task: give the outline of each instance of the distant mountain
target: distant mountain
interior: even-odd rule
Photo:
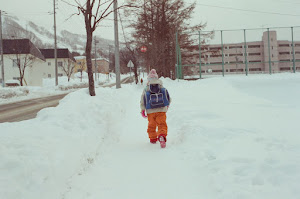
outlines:
[[[53,31],[50,31],[45,28],[30,21],[25,21],[21,20],[16,17],[5,17],[3,21],[3,39],[22,38],[27,38],[31,40],[38,48],[54,48],[54,35]],[[86,35],[76,34],[72,33],[66,30],[61,30],[63,31],[57,32],[57,44],[58,48],[68,48],[72,52],[77,52],[83,54],[85,51]],[[114,45],[114,41],[101,38],[96,35],[97,39],[99,42],[97,45],[97,51],[101,56],[106,57],[109,55],[109,47],[111,44],[111,51],[113,51]]]

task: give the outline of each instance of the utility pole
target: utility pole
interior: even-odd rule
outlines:
[[[55,84],[57,87],[58,83],[58,73],[57,58],[57,47],[56,32],[56,7],[55,0],[53,0],[54,6],[54,50],[55,66]]]
[[[1,67],[2,71],[1,69],[2,73],[2,86],[4,89],[5,85],[4,71],[4,67],[3,52],[3,45],[2,30],[2,12],[0,9],[0,40],[1,50],[0,48],[1,52],[1,65],[2,69]]]
[[[97,62],[96,49],[96,42],[97,44],[96,40],[96,36],[94,36],[94,38],[95,42],[94,40],[95,46],[95,81],[97,81]]]
[[[119,46],[118,29],[118,25],[117,8],[117,0],[115,0],[114,3],[114,26],[115,42],[115,64],[116,80],[116,89],[121,88],[120,79],[120,68],[119,51]]]

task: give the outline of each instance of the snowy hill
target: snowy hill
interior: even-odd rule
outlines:
[[[3,35],[4,39],[7,38],[27,38],[31,40],[37,47],[42,48],[53,48],[54,39],[54,35],[53,31],[45,28],[30,21],[26,21],[26,20],[15,17],[4,17],[3,26]],[[75,51],[80,53],[84,53],[85,49],[86,37],[85,35],[76,34],[71,32],[67,30],[62,30],[57,32],[57,36],[58,48],[68,48],[71,52]],[[101,52],[108,55],[109,51],[109,45],[114,45],[114,42],[110,40],[104,39],[96,35],[99,42],[98,47]]]
[[[89,97],[87,89],[82,89],[66,96],[56,108],[48,108],[40,111],[36,119],[15,123],[0,123],[0,179],[0,198],[11,199],[19,198],[32,199],[51,199],[55,198],[66,199],[101,198],[117,199],[121,198],[166,199],[197,199],[201,198],[216,199],[280,199],[284,198],[293,199],[299,198],[300,160],[300,128],[299,124],[300,112],[299,98],[300,74],[255,75],[230,77],[213,77],[196,81],[173,81],[169,79],[162,79],[172,98],[172,103],[167,114],[168,132],[166,149],[161,149],[158,144],[150,144],[147,135],[147,121],[140,116],[139,101],[144,86],[138,85],[123,85],[121,89],[109,88],[96,88],[97,97]]]

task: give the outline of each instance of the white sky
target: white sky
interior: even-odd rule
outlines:
[[[299,0],[214,0],[198,0],[193,19],[191,21],[192,24],[199,22],[207,22],[207,26],[206,30],[233,29],[255,28],[300,26],[300,13],[299,15],[300,4]],[[30,20],[49,29],[53,29],[53,15],[46,14],[49,12],[53,12],[53,0],[9,0],[0,0],[1,9],[12,15],[14,15],[22,19]],[[67,21],[65,21],[71,14],[76,12],[76,8],[71,7],[60,0],[56,0],[58,5],[57,16],[57,31],[65,29],[71,32],[85,34],[83,16],[74,16]],[[113,21],[107,20],[102,23],[102,27],[98,28],[96,32],[97,35],[107,39],[114,39]],[[290,39],[290,32],[283,33],[286,38],[280,38],[283,39]],[[120,28],[120,40],[123,40],[122,30]],[[300,27],[296,30],[296,35],[300,35]],[[274,14],[258,13],[260,12],[281,13],[279,14]],[[257,12],[250,12],[242,11],[242,9],[246,10],[259,11]],[[193,0],[186,0],[187,4],[195,1]],[[258,34],[254,34],[261,36],[262,30]],[[238,10],[228,9],[228,8],[233,8]],[[113,15],[109,16],[112,20]],[[124,31],[128,33],[129,29]],[[67,1],[72,2],[72,0]]]

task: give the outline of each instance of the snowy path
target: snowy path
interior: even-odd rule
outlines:
[[[51,108],[41,111],[36,119],[24,122],[1,124],[0,155],[3,159],[0,163],[0,198],[14,199],[22,197],[28,199],[49,198],[72,199],[91,199],[102,198],[117,199],[121,198],[194,199],[204,198],[217,199],[222,198],[243,199],[280,199],[284,198],[295,199],[299,198],[300,170],[300,128],[298,123],[300,118],[299,93],[300,80],[299,75],[288,74],[284,75],[248,77],[214,78],[192,82],[163,80],[170,93],[173,100],[167,116],[169,131],[167,148],[161,149],[159,144],[154,145],[150,144],[146,133],[147,121],[140,116],[139,101],[143,87],[132,85],[125,85],[119,90],[107,88],[98,88],[96,97],[89,97],[86,90],[77,91],[64,98],[57,108]]]
[[[164,193],[168,193],[168,198],[184,198],[187,191],[191,197],[196,196],[199,191],[203,193],[208,188],[207,185],[199,183],[194,184],[190,182],[198,181],[201,176],[201,172],[195,175],[190,175],[191,168],[189,162],[182,163],[183,157],[170,137],[169,146],[165,149],[161,149],[158,143],[154,145],[149,143],[146,131],[147,125],[147,120],[142,119],[139,113],[140,112],[139,105],[137,102],[140,97],[142,90],[138,88],[137,92],[131,92],[126,102],[127,104],[124,108],[121,124],[117,124],[110,132],[110,136],[106,138],[105,147],[104,151],[100,152],[92,168],[83,175],[78,176],[71,185],[72,189],[66,196],[66,198],[93,198],[97,197],[104,198],[118,198],[122,195],[122,198],[153,198],[154,195],[157,198],[165,198]],[[188,182],[189,186],[178,192],[173,189],[180,189]],[[158,192],[163,195],[157,196]]]

